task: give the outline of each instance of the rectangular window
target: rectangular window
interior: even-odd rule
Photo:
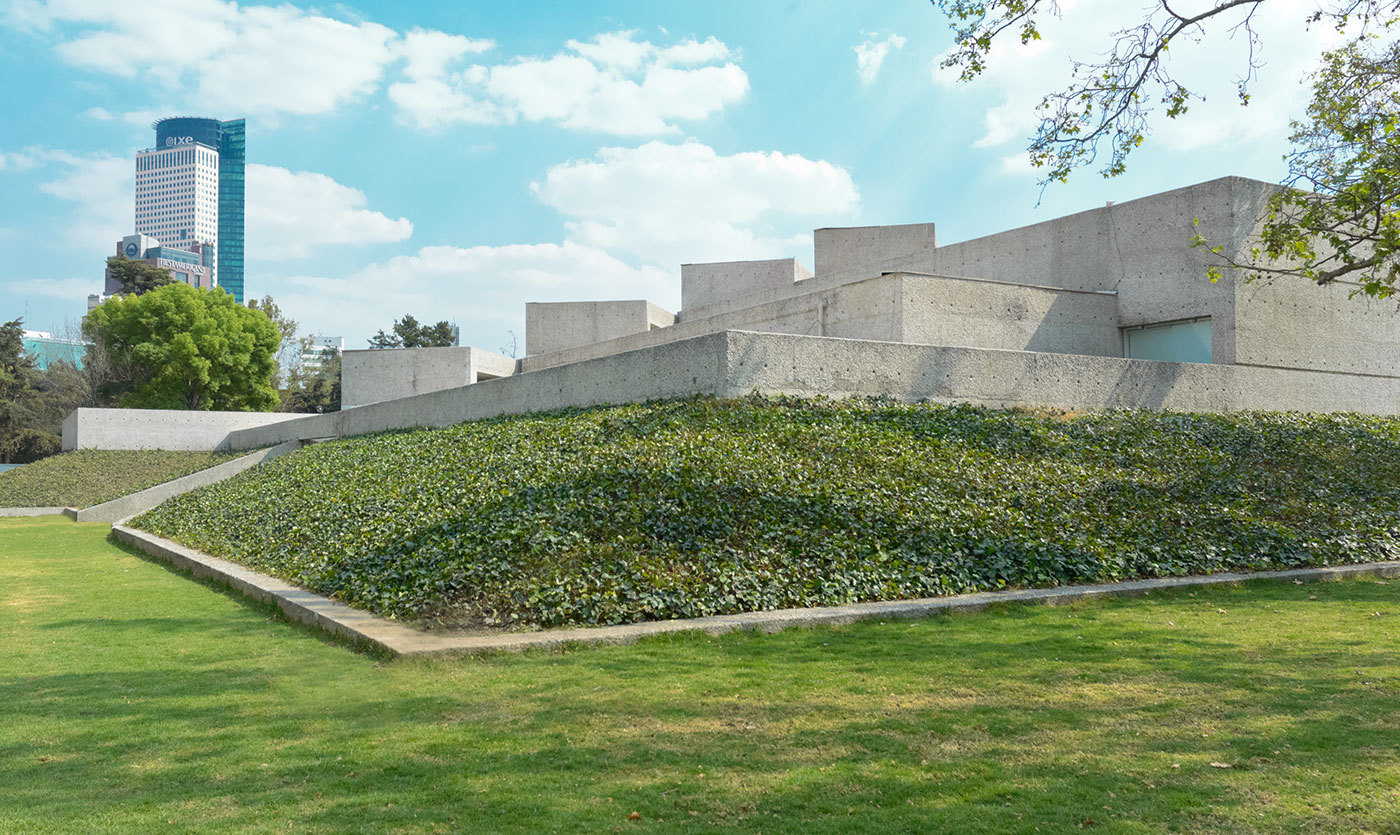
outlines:
[[[1198,317],[1193,319],[1153,324],[1123,329],[1124,353],[1127,358],[1177,362],[1212,363],[1212,331],[1210,317]]]

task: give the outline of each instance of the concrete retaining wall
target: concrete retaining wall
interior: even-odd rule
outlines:
[[[1041,406],[1073,410],[1135,408],[1211,412],[1243,410],[1353,411],[1386,415],[1400,414],[1400,379],[1242,366],[1156,362],[1108,357],[924,345],[729,331],[331,414],[230,433],[232,448],[264,447],[291,440],[354,435],[412,427],[441,426],[502,415],[694,395],[742,396],[751,392],[834,397],[881,395],[905,401],[968,402],[992,406]]]
[[[78,522],[102,522],[115,523],[152,509],[168,499],[208,485],[220,482],[271,459],[300,448],[301,444],[297,442],[290,442],[243,456],[231,461],[100,504],[77,510],[73,517]]]
[[[299,419],[304,415],[277,413],[80,408],[71,413],[62,424],[62,450],[67,451],[78,449],[157,449],[197,451],[218,449],[231,431],[252,427],[265,426]]]
[[[480,380],[512,375],[516,372],[517,360],[473,347],[440,347],[413,349],[380,349],[345,351],[342,356],[342,390],[341,407],[345,409],[474,383]]]
[[[15,517],[28,517],[58,515],[63,515],[67,509],[63,507],[18,507],[6,508],[0,507],[0,518]]]

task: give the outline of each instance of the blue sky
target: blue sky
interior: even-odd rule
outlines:
[[[1066,19],[1036,45],[999,48],[987,77],[965,86],[936,65],[952,42],[945,21],[923,0],[869,3],[757,0],[692,3],[401,2],[268,6],[204,0],[114,3],[109,0],[0,0],[0,76],[6,79],[0,129],[0,241],[12,255],[0,261],[0,321],[22,315],[30,328],[60,330],[83,315],[86,295],[100,290],[103,259],[133,226],[132,156],[153,142],[150,120],[179,113],[248,119],[247,294],[274,296],[308,333],[344,336],[353,348],[403,314],[461,324],[464,342],[495,350],[522,334],[524,302],[644,297],[675,310],[681,262],[793,256],[810,266],[812,228],[934,221],[944,244],[1229,174],[1278,179],[1290,120],[1300,116],[1308,91],[1297,83],[1332,34],[1304,30],[1302,2],[1275,0],[1262,20],[1264,70],[1247,110],[1234,103],[1233,87],[1246,55],[1241,37],[1173,51],[1173,69],[1208,95],[1187,120],[1161,125],[1122,177],[1105,181],[1089,170],[1041,194],[1023,156],[1038,96],[1068,77],[1070,56],[1089,57],[1104,48],[1103,36],[1138,7],[1115,0],[1062,1]]]

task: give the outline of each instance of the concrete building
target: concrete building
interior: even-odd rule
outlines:
[[[794,259],[681,265],[682,310],[673,314],[645,301],[535,303],[526,307],[526,356],[515,364],[519,373],[566,365],[714,333],[733,330],[918,345],[1297,370],[1366,376],[1385,388],[1400,383],[1400,317],[1391,303],[1348,297],[1352,285],[1316,286],[1302,280],[1282,279],[1253,283],[1231,270],[1215,283],[1206,274],[1215,256],[1188,243],[1197,230],[1242,259],[1246,259],[1272,184],[1231,177],[1099,208],[968,241],[940,246],[932,223],[877,227],[815,229],[812,271]],[[454,365],[422,364],[411,350],[382,357],[372,371],[376,379],[397,378],[396,390],[428,391],[474,383],[464,352]],[[380,400],[352,378],[371,369],[346,363],[346,407]]]
[[[1349,296],[1355,286],[1343,282],[1321,287],[1300,278],[1250,282],[1234,270],[1211,282],[1212,252],[1188,244],[1197,231],[1240,262],[1248,258],[1273,185],[1233,176],[962,242],[940,246],[933,224],[817,229],[811,271],[793,259],[682,265],[682,309],[674,314],[645,301],[540,303],[527,306],[526,357],[515,359],[469,347],[351,351],[343,353],[342,411],[254,425],[238,412],[186,415],[198,443],[239,450],[414,427],[442,426],[503,415],[697,395],[736,397],[754,392],[806,396],[881,396],[905,401],[1043,407],[1080,411],[1125,408],[1210,412],[1241,410],[1345,411],[1400,415],[1400,315],[1393,302]],[[64,444],[122,448],[135,419],[119,410],[80,409],[65,424]]]
[[[156,121],[152,126],[156,132],[156,147],[137,152],[135,163],[135,233],[157,239],[170,249],[200,252],[209,273],[210,286],[222,286],[243,303],[244,120],[224,122],[207,118],[177,117]]]

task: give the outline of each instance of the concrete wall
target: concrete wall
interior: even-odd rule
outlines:
[[[890,274],[732,309],[706,317],[681,320],[673,327],[525,358],[521,364],[522,371],[531,371],[727,330],[737,330],[974,347],[1070,352],[1121,357],[1121,335],[1118,329],[1115,296],[1110,292],[1077,291],[937,276]]]
[[[675,322],[676,315],[645,300],[585,302],[531,303],[526,304],[526,355],[532,355],[562,350],[670,325]]]
[[[891,258],[900,257],[935,249],[937,245],[934,223],[921,223],[904,225],[826,228],[814,230],[814,262],[816,274],[820,275],[849,268],[865,266]]]
[[[1022,350],[1121,357],[1123,352],[1116,293],[1109,291],[1079,291],[963,279],[926,276],[898,275],[901,291],[899,341],[918,344]]]
[[[1400,413],[1400,379],[1310,371],[1187,363],[1166,363],[1095,356],[923,345],[728,331],[461,387],[272,426],[237,431],[229,437],[233,448],[263,447],[298,439],[355,435],[420,426],[441,426],[502,415],[694,395],[742,396],[753,391],[806,396],[883,395],[907,401],[970,402],[993,406],[1041,406],[1077,410],[1136,408],[1215,412],[1245,409],[1289,409],[1309,411],[1352,411],[1389,415]]]
[[[1400,377],[1400,313],[1394,300],[1378,300],[1364,296],[1349,298],[1357,285],[1341,282],[1320,287],[1304,279],[1280,278],[1249,283],[1235,283],[1235,359],[1237,363]]]
[[[681,305],[680,320],[708,315],[707,308],[765,290],[789,288],[797,282],[810,278],[813,274],[793,258],[770,260],[723,262],[695,264],[683,264],[681,268]]]
[[[62,450],[85,449],[114,449],[212,450],[218,448],[233,430],[271,425],[300,419],[302,415],[278,413],[79,408],[71,413],[62,424]]]
[[[342,409],[475,383],[478,379],[502,377],[515,373],[517,360],[472,347],[442,347],[411,349],[374,349],[345,351],[342,355]]]

